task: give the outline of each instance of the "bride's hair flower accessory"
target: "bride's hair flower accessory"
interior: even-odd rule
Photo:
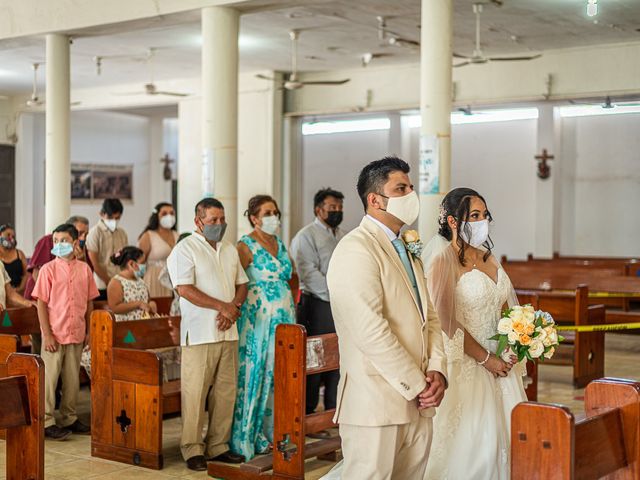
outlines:
[[[402,237],[408,251],[412,254],[415,259],[420,259],[424,246],[421,240],[417,231],[413,230],[407,230],[403,232]]]
[[[440,205],[439,210],[438,224],[442,225],[446,222],[447,214],[445,209],[443,205]]]

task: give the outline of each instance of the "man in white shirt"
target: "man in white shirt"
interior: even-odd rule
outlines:
[[[343,193],[329,188],[323,188],[314,195],[314,206],[315,220],[300,230],[291,242],[291,251],[296,267],[300,284],[301,295],[297,310],[297,322],[305,326],[308,336],[335,333],[335,327],[330,305],[329,292],[327,286],[326,276],[331,256],[338,243],[346,235],[339,227],[343,218]],[[325,410],[335,409],[339,374],[338,370],[308,376],[306,388],[306,413],[311,414],[316,410],[319,398],[319,389],[322,382],[325,386],[324,403]],[[325,437],[328,432],[320,432],[311,436]]]
[[[206,460],[215,460],[230,463],[241,463],[244,458],[229,451],[228,442],[230,437],[236,393],[237,375],[238,336],[236,321],[240,314],[239,309],[246,297],[248,279],[241,264],[236,248],[231,244],[222,240],[226,227],[225,215],[223,205],[215,198],[205,198],[195,206],[195,229],[193,234],[176,245],[167,260],[167,266],[172,283],[180,296],[181,322],[181,393],[183,429],[181,443],[181,451],[189,469],[203,471],[207,469]],[[206,437],[202,439],[202,429],[205,418],[205,402],[208,410],[208,427]]]

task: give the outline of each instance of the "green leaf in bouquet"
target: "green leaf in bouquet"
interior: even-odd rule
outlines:
[[[558,341],[559,343],[564,341],[566,339],[563,336],[559,335],[558,336]]]
[[[518,362],[521,362],[525,357],[528,353],[528,349],[527,348],[523,348],[517,352]]]
[[[498,333],[488,339],[491,340],[500,340],[500,339],[502,335]]]
[[[542,319],[543,318],[539,317],[535,319],[534,324],[535,327],[539,327],[542,326]]]
[[[500,335],[500,337],[498,341],[498,347],[497,345],[496,355],[500,356],[504,351],[506,347],[508,342],[508,338],[507,335]]]

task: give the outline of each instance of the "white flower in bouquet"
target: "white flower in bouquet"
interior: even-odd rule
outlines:
[[[514,344],[518,341],[520,336],[519,335],[517,332],[511,331],[507,334],[508,336],[508,343],[513,345]]]
[[[536,333],[537,331],[536,339],[542,342],[544,342],[548,337],[548,335],[547,330],[540,326],[535,329]]]
[[[536,317],[534,308],[530,305],[525,305],[522,310],[523,312],[524,321],[527,323],[531,323],[531,324],[535,322]]]
[[[544,353],[545,347],[541,341],[540,341],[536,338],[531,341],[528,352],[531,357],[534,358],[538,358]]]
[[[544,330],[546,333],[551,342],[551,344],[558,344],[559,342],[558,334],[556,329],[552,326],[546,326]]]
[[[508,335],[511,331],[512,333],[512,322],[510,318],[502,318],[498,323],[497,329],[499,334]]]
[[[553,357],[555,351],[555,347],[551,347],[548,351],[544,353],[544,357],[547,359],[549,359]]]

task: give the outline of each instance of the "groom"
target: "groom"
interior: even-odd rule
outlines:
[[[341,378],[339,385],[335,421],[340,424],[344,465],[341,477],[345,479],[423,479],[432,437],[432,418],[443,397],[446,386],[446,364],[440,322],[428,296],[421,263],[409,252],[400,236],[401,226],[411,224],[419,217],[419,201],[408,175],[410,165],[396,157],[386,157],[368,164],[361,172],[356,186],[366,213],[359,227],[350,232],[337,246],[331,259],[327,275],[332,311],[339,340]]]

